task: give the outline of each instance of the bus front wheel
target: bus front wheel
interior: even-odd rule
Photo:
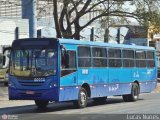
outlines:
[[[79,92],[78,98],[79,99],[73,102],[75,107],[79,108],[83,108],[87,106],[88,98],[87,92],[82,86]]]
[[[49,101],[36,100],[35,99],[35,103],[38,108],[46,108],[47,104],[48,106]]]
[[[8,86],[8,82],[4,82],[4,86]]]
[[[139,99],[139,93],[140,93],[138,84],[137,83],[133,83],[132,85],[131,94],[123,95],[123,99],[125,102],[129,102],[136,101]]]

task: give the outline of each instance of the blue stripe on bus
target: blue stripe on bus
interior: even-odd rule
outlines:
[[[91,98],[100,97],[109,96],[113,96],[120,95],[129,94],[131,93],[132,83],[116,83],[114,84],[107,84],[95,85],[97,84],[93,85],[90,85],[91,94]],[[63,101],[76,100],[78,99],[78,93],[81,86],[61,86],[60,89],[59,97],[59,101]],[[140,83],[140,93],[145,93],[143,92],[147,93],[150,92],[155,89],[155,88],[157,84],[157,82],[155,81],[147,81],[149,82],[144,82]]]

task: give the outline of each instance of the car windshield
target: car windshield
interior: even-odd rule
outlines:
[[[10,74],[13,75],[17,76],[32,77],[45,76],[54,75],[56,74],[57,58],[57,54],[56,50],[52,49],[33,49],[31,50],[13,50],[11,55],[10,68]]]

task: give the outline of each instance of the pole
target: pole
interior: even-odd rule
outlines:
[[[29,19],[29,37],[32,38],[37,38],[37,0],[21,0],[22,2],[22,18],[25,19]]]
[[[118,28],[117,31],[117,43],[120,44],[120,28]]]
[[[92,27],[91,31],[90,40],[93,41],[94,41],[94,27]]]
[[[110,18],[109,20],[110,14],[109,15],[110,10],[109,7],[110,9],[109,3],[110,5],[110,0],[108,0],[108,13],[107,22],[107,26],[105,30],[104,38],[104,42],[107,43],[109,42],[109,22]]]
[[[15,40],[19,39],[19,28],[17,26],[15,29]]]

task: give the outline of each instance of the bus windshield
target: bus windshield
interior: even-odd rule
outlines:
[[[54,49],[25,49],[21,50],[13,50],[11,54],[10,70],[10,74],[13,75],[17,76],[32,77],[38,77],[54,75],[56,74],[57,60],[57,51]]]

